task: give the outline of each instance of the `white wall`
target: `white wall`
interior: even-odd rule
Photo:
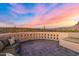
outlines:
[[[59,42],[60,45],[71,50],[79,53],[79,44],[74,43],[69,41],[61,40]]]
[[[17,39],[24,40],[30,40],[43,39],[56,40],[57,41],[61,39],[65,39],[63,38],[68,37],[68,33],[60,32],[21,32],[17,33],[11,33],[8,35],[16,37]]]
[[[75,43],[71,41],[75,41],[75,40],[78,40],[77,42],[79,41],[78,39],[79,39],[79,32],[69,32],[68,35],[69,38],[64,38],[65,39],[59,40],[59,43],[62,46],[71,50],[72,50],[79,53],[79,44],[78,43]],[[71,37],[73,37],[71,38]],[[73,38],[73,39],[72,39]]]
[[[67,35],[70,37],[79,38],[79,32],[72,32]]]
[[[21,40],[21,41],[34,40],[41,39],[54,40],[59,41],[59,44],[62,46],[77,52],[79,52],[79,47],[78,49],[79,45],[79,44],[74,43],[62,40],[68,37],[72,37],[79,38],[79,33],[65,32],[19,32],[17,33],[10,33],[0,34],[0,36],[11,36],[16,38],[17,39]]]

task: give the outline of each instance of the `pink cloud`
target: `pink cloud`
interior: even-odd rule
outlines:
[[[68,13],[72,11],[73,12],[75,8],[79,8],[79,4],[66,4],[61,7],[63,8],[56,8],[51,11],[47,14],[42,17],[45,17],[45,19],[49,19],[55,17],[62,15],[65,15],[65,13]],[[78,12],[78,11],[77,10],[77,12]]]
[[[24,26],[27,26],[28,24],[29,27],[33,27],[42,25],[46,24],[44,25],[54,24],[62,22],[67,20],[67,21],[71,19],[72,22],[72,19],[70,18],[75,16],[73,15],[79,14],[79,4],[66,4],[64,5],[60,8],[55,8],[48,13],[44,15],[41,16],[37,15],[39,16],[35,16],[31,19],[33,19],[33,21],[29,21],[31,22],[25,24]],[[43,7],[39,7],[35,9],[39,11],[41,12],[46,10],[41,8]],[[29,23],[30,23],[31,24],[29,24]],[[51,26],[52,26],[53,25],[51,25]],[[27,25],[26,25],[26,24],[27,24]]]
[[[33,11],[37,14],[35,15],[40,15],[41,14],[45,11],[46,7],[44,5],[38,4],[37,5],[34,9]]]

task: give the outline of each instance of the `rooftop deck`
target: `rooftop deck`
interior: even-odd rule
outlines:
[[[60,46],[58,42],[57,41],[45,40],[34,40],[36,41],[31,41],[25,42],[21,44],[21,50],[20,55],[27,56],[79,56],[79,53],[77,53],[75,52]]]
[[[1,51],[0,52],[1,53],[12,53],[14,55],[29,56],[41,56],[39,55],[44,56],[79,56],[79,53],[76,52],[79,52],[79,47],[78,49],[79,45],[79,36],[78,35],[79,33],[66,33],[52,32],[21,32],[19,33],[5,33],[0,35],[0,49],[4,49]],[[13,45],[10,45],[11,41],[7,40],[10,39],[8,37],[10,36],[15,38],[11,40],[14,42],[14,40],[19,40],[20,42],[19,47],[17,44],[17,43]],[[17,46],[19,48],[16,49]],[[18,53],[16,52],[19,51]],[[61,47],[62,46],[64,47]]]

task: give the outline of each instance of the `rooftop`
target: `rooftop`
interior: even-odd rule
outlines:
[[[27,56],[75,56],[79,55],[79,54],[75,52],[60,46],[58,42],[57,41],[45,40],[35,40],[31,41],[24,42],[21,44],[21,48],[20,55]]]

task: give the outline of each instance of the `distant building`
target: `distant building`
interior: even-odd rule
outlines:
[[[76,30],[79,30],[79,20],[76,25],[75,25],[72,27]]]
[[[74,26],[68,27],[64,27],[56,28],[54,29],[58,31],[69,30],[73,30],[71,31],[75,30],[79,30],[79,22],[78,20],[77,24],[75,24]]]

